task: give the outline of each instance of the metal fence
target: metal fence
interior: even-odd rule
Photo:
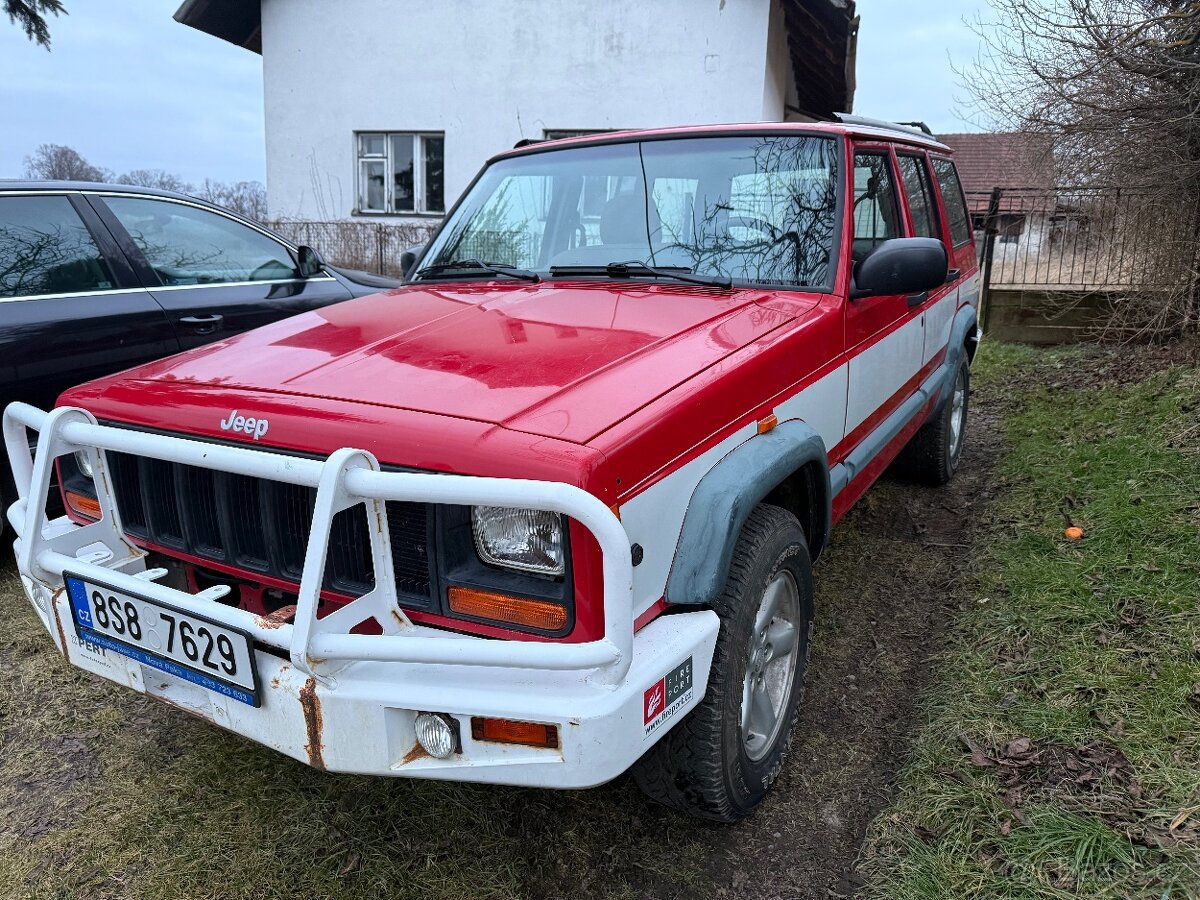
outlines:
[[[426,243],[440,224],[440,220],[429,223],[394,223],[359,221],[325,221],[275,220],[264,223],[270,228],[295,243],[311,246],[319,251],[326,260],[333,265],[397,277],[401,277],[400,256],[403,251]]]
[[[1197,208],[1181,217],[1176,204],[1166,208],[1155,196],[1113,188],[1076,187],[1044,189],[995,188],[992,192],[967,192],[988,287],[1014,290],[1027,289],[1086,291],[1162,289],[1177,286],[1189,276],[1196,250]]]

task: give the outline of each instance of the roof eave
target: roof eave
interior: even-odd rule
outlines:
[[[175,21],[261,55],[261,9],[259,0],[185,0],[174,14]]]

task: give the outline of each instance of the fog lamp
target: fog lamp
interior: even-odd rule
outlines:
[[[442,714],[423,712],[416,717],[415,725],[416,739],[421,748],[432,757],[439,759],[446,759],[454,753],[457,745],[456,730],[448,717]]]

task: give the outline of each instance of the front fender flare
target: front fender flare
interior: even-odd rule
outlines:
[[[960,361],[966,350],[966,345],[970,335],[978,331],[976,309],[969,305],[959,309],[952,323],[946,361],[946,374],[943,384],[939,387],[938,400],[928,420],[932,421],[940,414],[953,388],[954,381],[957,375]]]
[[[818,483],[825,496],[817,499],[823,517],[816,534],[810,536],[810,550],[815,558],[824,544],[832,517],[827,451],[823,440],[807,423],[797,420],[784,423],[741,444],[713,466],[699,482],[689,502],[665,591],[665,599],[669,604],[706,605],[716,600],[726,583],[735,543],[750,512],[778,485],[804,465],[817,461],[821,474]]]

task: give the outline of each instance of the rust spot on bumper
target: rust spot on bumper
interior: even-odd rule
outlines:
[[[322,732],[323,726],[320,702],[316,692],[316,684],[315,679],[310,677],[299,693],[299,700],[304,716],[308,743],[304,746],[310,763],[313,768],[324,771],[326,767],[323,757],[323,747]]]
[[[258,626],[265,629],[276,629],[287,623],[295,614],[297,609],[295,605],[289,605],[280,608],[266,616],[257,616],[255,620]]]
[[[421,746],[419,742],[415,742],[412,748],[401,760],[399,765],[405,765],[421,758],[430,758],[430,754]]]
[[[51,597],[50,602],[51,610],[53,614],[60,642],[61,651],[64,657],[69,660],[67,648],[67,643],[64,630],[57,607],[57,601],[65,591],[65,586],[54,591]]]

